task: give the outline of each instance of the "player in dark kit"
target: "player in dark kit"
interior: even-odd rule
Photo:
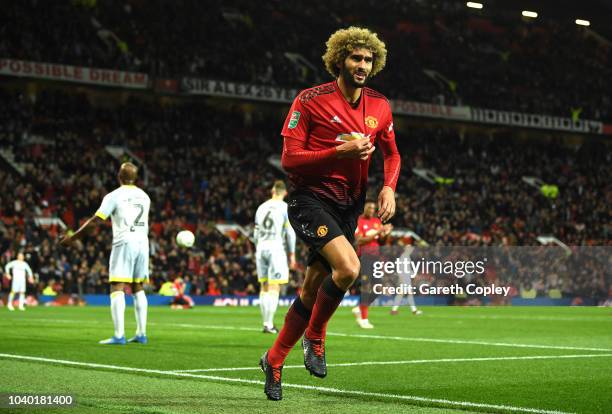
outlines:
[[[352,27],[336,31],[326,43],[327,49],[323,59],[327,70],[336,80],[301,92],[294,101],[282,131],[284,141],[282,165],[289,175],[290,193],[288,200],[288,214],[290,222],[297,235],[311,248],[302,291],[287,313],[285,323],[274,344],[261,358],[260,364],[266,376],[265,393],[270,400],[282,400],[281,376],[283,364],[288,353],[303,335],[304,365],[312,375],[323,378],[327,373],[324,348],[327,324],[348,289],[360,274],[360,263],[353,246],[357,218],[363,210],[371,154],[378,145],[384,157],[384,185],[379,194],[377,214],[384,223],[395,214],[395,188],[400,169],[400,158],[395,142],[392,117],[389,103],[383,95],[365,86],[369,78],[382,70],[386,62],[386,45],[373,33],[366,29]]]

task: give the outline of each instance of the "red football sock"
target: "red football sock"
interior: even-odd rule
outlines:
[[[330,275],[323,282],[319,288],[308,327],[304,335],[309,339],[324,339],[325,337],[327,324],[333,314],[341,302],[346,292],[337,286]]]
[[[270,350],[268,352],[268,360],[271,366],[276,368],[282,366],[288,354],[297,342],[302,336],[307,327],[311,315],[311,311],[307,309],[301,301],[299,295],[289,310],[285,318],[285,322],[279,334]]]
[[[361,317],[363,320],[368,319],[368,312],[369,306],[367,305],[359,305],[359,308],[361,313]]]

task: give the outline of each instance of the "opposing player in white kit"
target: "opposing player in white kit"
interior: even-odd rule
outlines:
[[[402,273],[398,275],[398,280],[400,284],[404,284],[412,287],[412,281],[414,272],[410,271],[412,272]],[[391,315],[395,315],[399,314],[399,307],[403,300],[404,294],[397,293],[395,297],[391,311]],[[407,300],[413,314],[418,316],[422,314],[422,311],[417,309],[415,302],[414,297],[412,293],[406,293]],[[402,263],[405,259],[410,260],[410,254],[414,251],[414,247],[410,246],[405,246],[403,254],[399,258]]]
[[[260,307],[262,315],[264,333],[279,333],[273,322],[279,299],[280,285],[288,282],[289,268],[295,268],[295,251],[296,235],[288,220],[287,205],[283,200],[287,192],[284,182],[276,180],[271,191],[272,197],[258,207],[255,217],[255,229],[254,233],[256,249],[256,262],[258,278],[261,285],[260,296]],[[287,250],[289,254],[289,267],[287,262]]]
[[[119,169],[118,178],[121,186],[105,196],[100,207],[95,214],[84,223],[73,235],[64,237],[61,244],[69,244],[72,240],[79,239],[92,227],[111,217],[113,232],[113,241],[109,267],[109,279],[111,286],[111,312],[114,325],[114,337],[99,342],[102,344],[126,344],[124,329],[125,296],[124,291],[125,283],[130,283],[132,287],[136,320],[136,335],[127,341],[147,344],[146,328],[148,303],[143,288],[143,282],[147,281],[149,276],[149,259],[148,218],[150,206],[150,198],[143,190],[135,186],[137,175],[137,167],[131,163],[123,163]]]
[[[26,287],[26,276],[31,279],[33,276],[31,268],[25,260],[23,253],[18,253],[17,259],[9,262],[5,267],[6,276],[11,280],[11,290],[9,294],[7,307],[9,311],[14,311],[13,302],[15,294],[19,294],[19,302],[18,309],[24,311]]]

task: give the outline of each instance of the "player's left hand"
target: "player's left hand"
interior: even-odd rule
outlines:
[[[396,204],[394,192],[390,187],[384,186],[380,192],[378,198],[378,206],[379,208],[377,214],[381,221],[384,223],[389,220],[394,216],[395,212]]]

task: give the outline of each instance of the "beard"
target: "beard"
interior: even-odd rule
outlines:
[[[342,77],[345,81],[347,83],[351,86],[355,88],[363,88],[367,84],[369,80],[369,76],[366,75],[364,80],[363,82],[359,82],[355,80],[354,76],[355,75],[350,72],[346,66],[347,65],[344,65],[341,70],[341,75]]]

